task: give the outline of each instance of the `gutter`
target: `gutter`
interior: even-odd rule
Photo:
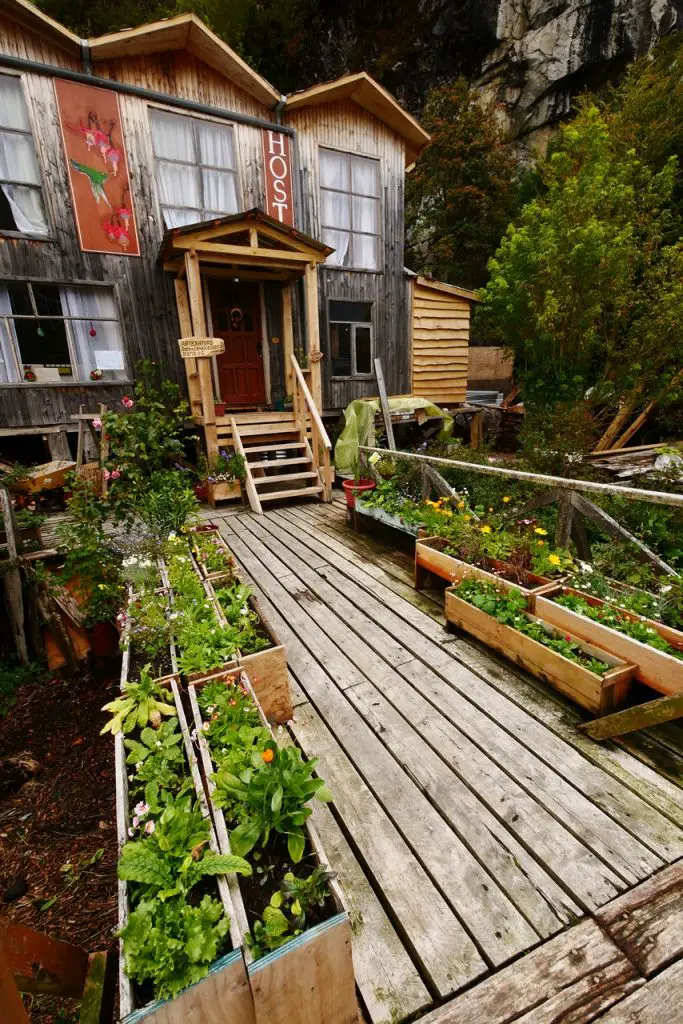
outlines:
[[[260,128],[273,129],[274,123],[279,125],[279,130],[293,137],[296,129],[280,124],[280,113],[285,101],[284,96],[277,104],[275,110],[275,122],[255,116],[214,107],[187,99],[183,99],[130,84],[97,76],[88,71],[78,72],[27,59],[0,54],[0,66],[107,89],[126,95],[135,96],[142,99],[163,104],[180,110],[199,113]],[[88,44],[82,41],[81,46],[82,59],[85,68],[92,68]]]

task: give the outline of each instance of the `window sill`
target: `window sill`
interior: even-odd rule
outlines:
[[[52,235],[40,235],[17,231],[5,230],[0,230],[0,238],[7,238],[21,240],[28,240],[32,241],[56,243],[58,239]]]
[[[96,388],[104,386],[113,387],[131,387],[134,383],[129,379],[124,380],[110,381],[69,381],[49,382],[27,381],[18,382],[0,383],[0,389],[47,388],[64,388],[75,387],[82,388],[86,387],[91,388]]]
[[[368,374],[366,375],[334,376],[330,376],[330,381],[363,382],[371,382],[376,381],[376,376],[373,374]]]

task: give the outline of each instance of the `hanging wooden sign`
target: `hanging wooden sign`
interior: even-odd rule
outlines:
[[[262,129],[266,192],[266,211],[271,217],[288,226],[294,226],[294,207],[290,136],[280,131],[269,129]]]
[[[185,359],[194,358],[210,357],[224,353],[225,349],[225,343],[223,339],[219,338],[207,338],[190,337],[179,339],[179,345],[181,357]]]
[[[62,80],[55,80],[59,116],[68,168],[76,222],[81,250],[140,256],[140,251],[134,212],[117,94],[106,89]]]

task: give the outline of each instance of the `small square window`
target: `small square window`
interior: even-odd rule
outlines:
[[[329,328],[331,377],[373,377],[373,340],[372,303],[359,301],[329,300]]]

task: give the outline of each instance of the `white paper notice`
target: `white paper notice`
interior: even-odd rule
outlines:
[[[58,367],[41,366],[33,364],[32,368],[36,375],[36,381],[39,383],[53,383],[60,382],[61,379]]]
[[[115,350],[95,350],[94,355],[97,368],[103,370],[124,370],[123,352]]]

